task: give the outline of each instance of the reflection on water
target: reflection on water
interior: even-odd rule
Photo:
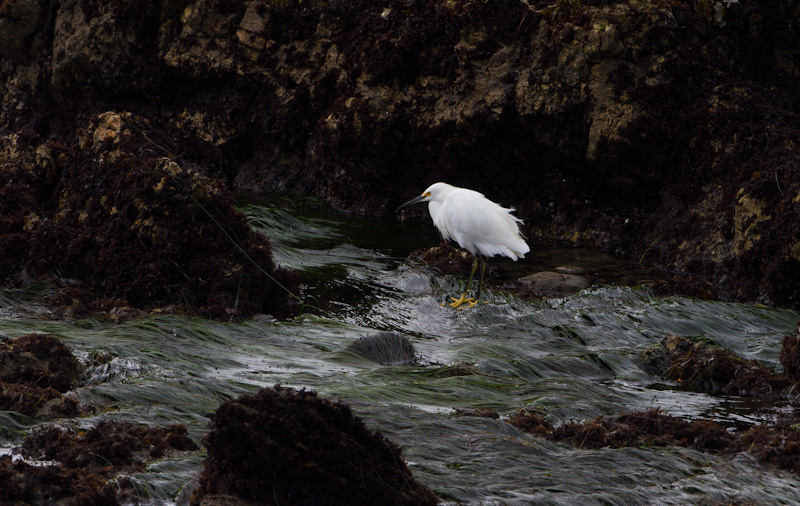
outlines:
[[[744,456],[727,459],[682,448],[650,447],[583,451],[528,436],[501,420],[449,416],[454,408],[493,407],[504,415],[530,406],[555,423],[660,406],[671,415],[720,420],[735,428],[759,421],[769,403],[686,392],[646,373],[638,354],[670,333],[709,340],[775,367],[783,335],[792,331],[799,316],[795,312],[677,298],[659,299],[646,291],[616,286],[598,286],[574,296],[546,301],[525,301],[496,289],[487,292],[487,303],[465,311],[441,306],[445,296],[461,290],[463,279],[433,276],[422,267],[402,264],[408,251],[440,242],[432,225],[338,220],[323,216],[299,218],[279,210],[253,206],[245,208],[254,227],[271,236],[278,263],[302,270],[310,292],[326,311],[310,310],[293,321],[277,322],[265,317],[231,324],[168,316],[111,326],[98,321],[52,322],[12,309],[23,304],[11,293],[0,293],[0,333],[13,337],[32,332],[49,332],[65,340],[79,353],[104,352],[115,358],[88,371],[87,385],[73,392],[81,402],[99,406],[97,417],[69,422],[87,426],[104,417],[152,424],[185,423],[195,439],[207,432],[207,414],[226,398],[276,384],[317,390],[321,395],[346,401],[370,424],[401,445],[414,475],[446,499],[474,504],[704,504],[735,500],[757,504],[793,503],[800,500],[800,490],[794,477],[765,470]],[[597,255],[541,247],[520,267],[534,273],[553,257],[605,279],[621,283],[647,278],[652,273]],[[201,455],[157,463],[133,480],[143,498],[157,505],[172,499],[200,466]],[[420,363],[409,366],[380,366],[343,350],[357,338],[381,331],[394,331],[409,338],[418,351]],[[6,444],[34,421],[0,413]]]

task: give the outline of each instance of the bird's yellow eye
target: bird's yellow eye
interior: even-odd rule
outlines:
[[[425,192],[421,195],[424,197],[430,197],[431,193],[429,192]]]

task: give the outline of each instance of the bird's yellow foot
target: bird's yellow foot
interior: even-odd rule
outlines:
[[[462,308],[462,306],[466,304],[465,308],[473,307],[478,301],[473,298],[466,298],[466,294],[462,294],[462,296],[458,299],[450,297],[454,301],[448,305],[454,308]]]

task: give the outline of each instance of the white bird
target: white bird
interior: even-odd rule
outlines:
[[[514,208],[505,208],[491,201],[479,192],[439,182],[430,186],[419,196],[401,205],[398,210],[419,202],[428,202],[429,211],[434,224],[445,240],[455,241],[463,248],[471,252],[475,258],[469,279],[464,292],[459,299],[452,298],[453,302],[450,306],[457,308],[464,304],[473,307],[480,298],[486,264],[484,259],[498,255],[506,256],[516,261],[531,250],[520,234],[519,229],[522,220],[512,215]],[[467,291],[480,261],[481,267],[481,276],[476,298],[467,298]]]

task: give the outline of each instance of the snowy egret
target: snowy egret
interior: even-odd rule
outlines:
[[[452,298],[453,302],[450,306],[457,308],[465,304],[472,308],[480,298],[487,258],[497,255],[506,256],[516,261],[531,250],[520,234],[519,227],[522,220],[510,214],[515,209],[503,207],[491,201],[479,192],[439,182],[430,186],[419,196],[401,205],[398,209],[422,202],[428,202],[429,211],[434,224],[445,240],[455,241],[463,248],[471,252],[475,258],[465,290],[459,299]],[[467,298],[467,291],[480,262],[481,275],[476,298]]]

